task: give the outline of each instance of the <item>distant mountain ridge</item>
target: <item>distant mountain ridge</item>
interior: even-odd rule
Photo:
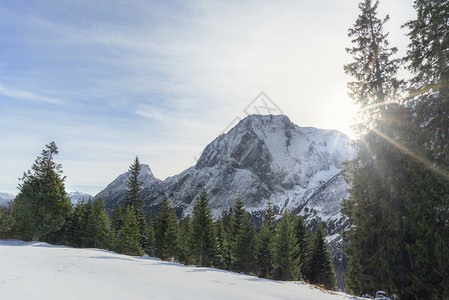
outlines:
[[[0,207],[7,207],[9,202],[14,200],[15,198],[15,196],[9,193],[0,192]]]
[[[71,203],[73,204],[77,204],[83,201],[86,202],[90,199],[94,199],[92,198],[94,197],[88,194],[77,191],[73,192],[68,193],[68,197],[72,198],[71,199]]]
[[[257,225],[261,220],[261,215],[269,198],[278,217],[286,210],[304,216],[309,227],[314,228],[319,221],[323,222],[328,241],[331,246],[334,262],[341,262],[343,267],[345,263],[340,250],[342,244],[338,232],[344,228],[344,220],[340,212],[340,201],[347,196],[348,186],[342,176],[343,162],[350,159],[354,154],[349,137],[335,130],[325,130],[309,127],[300,127],[294,124],[284,115],[250,115],[241,121],[227,133],[219,136],[205,148],[197,163],[179,174],[163,180],[155,178],[148,165],[142,164],[139,180],[143,182],[142,196],[144,201],[144,210],[158,212],[164,197],[168,197],[170,203],[181,217],[192,213],[196,198],[204,187],[208,195],[212,212],[215,218],[219,217],[223,211],[232,207],[239,193],[247,209],[252,215],[252,219]],[[123,204],[127,180],[131,174],[127,172],[118,177],[95,197],[101,196],[105,201],[106,209],[111,213],[119,204]],[[341,287],[342,281],[341,270],[337,270]]]

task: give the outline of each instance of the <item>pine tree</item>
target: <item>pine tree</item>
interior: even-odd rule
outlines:
[[[337,283],[335,271],[327,244],[324,238],[324,231],[321,223],[320,223],[314,235],[313,242],[312,250],[310,254],[309,271],[309,281],[314,284],[321,285],[325,288],[329,290],[336,290],[336,283]]]
[[[123,206],[119,205],[114,212],[112,218],[112,224],[111,224],[113,231],[118,232],[120,231],[123,225],[123,217],[124,211]]]
[[[32,166],[32,170],[28,170],[23,176],[19,185],[19,193],[14,201],[13,212],[16,223],[16,229],[25,239],[40,240],[45,240],[47,236],[60,230],[65,222],[70,211],[70,200],[67,196],[64,185],[65,177],[62,176],[62,169],[61,165],[54,162],[54,156],[58,154],[58,149],[55,143],[51,141],[37,158]]]
[[[105,211],[104,205],[104,201],[100,198],[93,202],[90,200],[85,204],[86,214],[84,222],[85,222],[85,230],[83,236],[84,243],[84,247],[92,247],[105,249],[109,248],[110,244],[110,221],[109,217]]]
[[[117,242],[116,249],[117,247],[117,252],[128,255],[139,256],[143,255],[140,243],[139,224],[137,219],[134,213],[131,208],[126,207],[123,213],[123,224],[117,238]]]
[[[193,216],[193,232],[192,236],[193,246],[193,252],[199,266],[210,266],[214,262],[217,251],[217,247],[215,227],[213,223],[212,215],[210,210],[209,203],[204,187],[200,195],[196,200]]]
[[[414,139],[413,148],[420,162],[410,164],[409,169],[413,175],[414,181],[406,191],[407,199],[406,207],[408,214],[405,219],[408,226],[410,235],[407,245],[408,254],[411,258],[410,285],[406,287],[407,292],[420,298],[439,299],[449,298],[449,288],[446,283],[449,279],[449,228],[447,224],[449,217],[449,147],[447,141],[449,134],[449,0],[415,0],[416,19],[412,20],[405,24],[409,31],[408,35],[410,39],[406,59],[409,69],[413,75],[410,85],[409,106],[413,108],[413,121],[417,129],[413,133]]]
[[[178,258],[179,248],[179,229],[178,220],[175,211],[171,208],[169,212],[169,217],[166,230],[164,234],[164,242],[162,246],[163,253],[161,258],[165,259],[169,259],[173,261]]]
[[[380,20],[377,13],[379,1],[364,0],[359,5],[361,12],[354,25],[349,31],[354,46],[346,50],[354,57],[354,62],[345,66],[345,72],[356,79],[348,84],[351,96],[360,107],[359,114],[362,121],[358,126],[358,153],[356,158],[346,164],[345,179],[350,185],[350,197],[342,202],[342,212],[347,218],[349,226],[343,236],[347,245],[346,254],[350,260],[346,280],[348,289],[356,294],[368,293],[373,294],[379,289],[391,292],[398,292],[397,286],[405,285],[408,264],[404,240],[406,230],[401,221],[405,213],[404,204],[401,194],[401,186],[407,178],[403,171],[408,161],[399,145],[404,144],[401,121],[409,113],[404,107],[396,103],[403,86],[403,81],[397,79],[397,73],[401,62],[393,57],[397,50],[395,47],[389,48],[388,35],[383,32],[383,28],[389,17]]]
[[[304,220],[301,216],[296,216],[293,221],[295,234],[298,242],[298,254],[300,262],[301,268],[301,276],[305,279],[307,279],[306,272],[308,268],[307,263],[309,255],[309,240],[308,231],[305,225]]]
[[[233,250],[234,254],[234,270],[248,274],[254,270],[255,259],[256,249],[256,235],[254,227],[251,223],[247,212],[244,213],[241,220],[241,225],[239,231],[237,232],[237,236]]]
[[[257,272],[259,277],[269,278],[272,272],[273,266],[271,249],[274,236],[275,226],[274,222],[275,220],[275,216],[270,200],[268,200],[267,205],[263,217],[263,221],[262,226],[258,234],[257,239],[256,257],[257,261]]]
[[[349,29],[349,37],[353,38],[352,43],[355,44],[352,48],[346,48],[346,51],[353,56],[354,61],[344,66],[345,73],[355,78],[355,81],[349,82],[348,87],[350,91],[350,96],[360,105],[362,114],[359,117],[364,121],[359,128],[362,134],[374,126],[373,122],[379,118],[387,103],[394,101],[400,91],[403,81],[397,79],[396,75],[400,64],[400,58],[393,59],[392,57],[397,51],[396,47],[389,47],[389,43],[387,39],[388,34],[383,33],[384,24],[390,19],[388,15],[383,19],[379,19],[377,13],[379,1],[364,0],[359,3],[359,8],[361,12],[356,21],[353,28]]]
[[[143,201],[141,197],[142,182],[138,178],[141,168],[138,156],[136,156],[134,163],[130,165],[129,169],[130,175],[127,182],[127,188],[125,196],[125,207],[133,208],[135,212],[136,216],[138,216],[142,209]]]
[[[12,230],[14,226],[15,222],[15,219],[13,218],[11,213],[12,205],[10,204],[7,208],[1,207],[0,210],[0,239],[12,238]]]
[[[192,245],[192,235],[193,229],[192,220],[189,214],[181,221],[180,228],[180,249],[179,258],[181,262],[188,265],[192,264],[193,260]]]
[[[300,274],[300,257],[298,257],[298,243],[295,234],[290,214],[285,210],[280,222],[276,228],[274,240],[271,248],[273,259],[273,278],[280,280],[299,280]]]
[[[231,267],[235,266],[237,258],[235,251],[239,233],[241,229],[243,221],[244,215],[248,213],[245,211],[243,202],[240,195],[237,195],[236,201],[233,207],[230,208],[229,230],[230,232],[229,237],[231,252]]]
[[[168,258],[164,256],[164,248],[166,248],[166,232],[168,228],[170,221],[170,208],[168,198],[165,197],[159,214],[156,221],[155,232],[155,255],[162,259]]]
[[[447,177],[449,173],[449,146],[447,142],[449,135],[449,30],[448,22],[449,16],[449,2],[445,0],[415,0],[414,5],[417,15],[416,19],[408,22],[404,26],[410,28],[408,35],[410,39],[406,59],[409,64],[409,69],[414,76],[411,81],[410,92],[410,99],[415,111],[414,116],[420,127],[420,131],[417,136],[417,146],[423,146],[421,154],[425,156],[437,166],[443,170],[443,174]]]
[[[145,221],[146,226],[146,230],[145,231],[147,236],[148,246],[146,253],[150,256],[154,256],[155,254],[155,233],[153,219],[151,213],[149,212],[146,217],[146,223]]]
[[[216,259],[214,264],[217,268],[224,269],[230,269],[231,259],[231,250],[229,244],[229,237],[227,232],[225,228],[223,220],[220,217],[215,223],[217,238],[217,252]]]

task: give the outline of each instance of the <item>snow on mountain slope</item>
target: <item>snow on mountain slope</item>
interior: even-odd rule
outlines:
[[[88,200],[93,198],[91,195],[84,193],[76,191],[77,192],[72,192],[68,193],[68,197],[72,198],[71,199],[71,203],[73,204],[77,204],[82,201],[87,202]]]
[[[314,228],[319,221],[323,222],[326,234],[331,238],[330,243],[334,261],[343,267],[336,269],[339,279],[339,287],[344,288],[343,272],[345,263],[341,250],[342,244],[338,234],[344,227],[344,220],[340,212],[340,201],[347,196],[347,185],[342,176],[343,162],[352,158],[354,151],[347,136],[337,131],[298,127],[289,120],[287,116],[270,116],[251,115],[241,121],[227,133],[219,136],[205,148],[196,164],[177,175],[168,178],[163,181],[155,178],[148,165],[143,165],[139,178],[143,183],[142,195],[144,202],[144,210],[158,213],[164,197],[168,197],[171,204],[180,216],[192,214],[195,201],[204,186],[207,193],[213,215],[217,219],[224,210],[228,210],[234,205],[237,194],[241,195],[246,210],[252,214],[252,221],[260,226],[262,212],[270,198],[278,218],[286,210],[304,216],[309,228]],[[124,199],[129,172],[121,175],[95,197],[103,197],[108,211],[112,212]]]
[[[342,163],[351,157],[353,151],[349,144],[349,138],[337,131],[298,127],[285,116],[264,116],[252,115],[243,120],[226,134],[221,135],[206,147],[196,165],[191,167],[179,174],[162,181],[155,178],[148,165],[142,165],[141,180],[143,184],[144,209],[157,211],[166,195],[169,199],[172,205],[185,215],[191,213],[196,198],[204,187],[208,194],[213,214],[216,218],[234,204],[237,194],[241,195],[247,210],[251,212],[258,212],[264,209],[269,197],[280,216],[285,208],[292,212],[302,205],[321,187],[342,170]],[[126,183],[129,173],[123,173],[95,197],[102,196],[105,201],[107,209],[111,211],[123,200],[126,188]],[[339,203],[339,199],[331,199],[328,201]]]
[[[8,206],[8,202],[13,201],[15,198],[15,196],[9,193],[6,193],[0,192],[0,207],[6,207]]]
[[[335,300],[340,299],[359,299],[345,294],[324,292],[301,282],[285,282],[268,280],[215,269],[189,267],[148,257],[134,257],[116,254],[108,251],[95,249],[78,249],[60,246],[54,246],[44,243],[27,243],[15,240],[0,240],[0,298],[12,300],[25,299],[81,299],[85,300],[96,299],[162,299],[167,300],[174,299],[193,300],[202,299],[309,299]]]

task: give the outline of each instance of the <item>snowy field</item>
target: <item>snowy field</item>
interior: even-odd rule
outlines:
[[[80,299],[84,300],[95,299],[184,299],[228,299],[321,299],[325,300],[348,299],[359,299],[340,293],[327,293],[301,282],[285,282],[268,280],[215,269],[190,267],[162,261],[148,257],[132,257],[96,249],[78,249],[61,246],[55,246],[44,243],[30,243],[14,240],[0,240],[0,299]]]

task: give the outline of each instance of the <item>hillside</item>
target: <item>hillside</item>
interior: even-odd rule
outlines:
[[[216,269],[191,267],[147,257],[132,257],[96,249],[78,249],[41,243],[27,243],[15,240],[0,240],[0,264],[2,268],[0,275],[0,298],[12,300],[21,299],[81,299],[85,300],[96,299],[165,299],[196,299],[309,299],[335,300],[340,299],[359,299],[345,294],[324,292],[301,282],[284,282],[263,279]]]

